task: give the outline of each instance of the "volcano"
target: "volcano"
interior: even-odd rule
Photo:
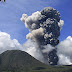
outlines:
[[[27,53],[23,51],[17,50],[8,50],[6,51],[1,54],[0,55],[0,72],[72,72],[72,66],[71,65],[69,66],[54,66],[46,65],[40,62]]]

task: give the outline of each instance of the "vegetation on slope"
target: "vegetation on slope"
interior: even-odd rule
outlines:
[[[1,54],[0,57],[0,72],[72,72],[72,66],[49,66],[42,63],[37,60],[25,52],[24,51],[16,50],[10,50],[12,51],[7,51]]]

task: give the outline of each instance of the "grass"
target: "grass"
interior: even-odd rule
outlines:
[[[46,65],[40,62],[25,52],[21,51],[13,50],[15,51],[10,50],[12,51],[7,51],[1,54],[0,57],[0,72],[72,72],[72,66],[52,66]]]
[[[12,68],[4,69],[0,69],[0,72],[72,72],[72,66],[49,66],[45,65],[41,66],[42,65],[38,66],[40,65],[36,66],[32,67],[34,66],[30,67],[26,67],[20,68]]]

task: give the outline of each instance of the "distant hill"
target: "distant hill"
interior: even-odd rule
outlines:
[[[72,66],[49,66],[42,63],[37,60],[27,53],[23,51],[17,50],[9,50],[7,51],[3,52],[5,53],[0,54],[0,72],[72,72]]]

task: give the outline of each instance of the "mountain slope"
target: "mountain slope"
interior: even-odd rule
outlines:
[[[7,51],[3,52],[5,53],[0,54],[0,70],[12,70],[15,69],[15,70],[18,69],[24,69],[22,70],[30,69],[30,68],[39,66],[40,67],[46,65],[42,63],[37,60],[27,53],[23,51],[17,50],[9,50]],[[2,71],[0,71],[0,72],[1,72]]]
[[[7,51],[6,51],[0,55],[0,65],[3,66],[7,66],[5,67],[9,66],[7,67],[11,66],[9,67],[15,67],[26,66],[37,65],[42,63],[40,62],[27,53],[23,51],[17,50],[9,50]]]
[[[72,66],[49,66],[42,63],[37,60],[27,53],[23,51],[17,50],[11,50],[9,51],[10,50],[3,52],[5,53],[0,54],[0,72],[72,72]]]

